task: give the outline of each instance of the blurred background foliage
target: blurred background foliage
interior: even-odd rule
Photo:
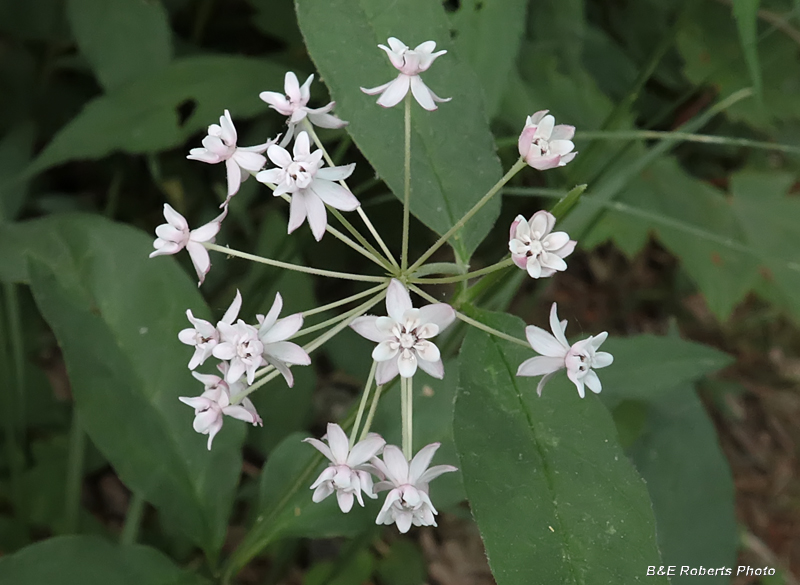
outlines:
[[[238,287],[244,296],[243,315],[266,312],[279,289],[292,313],[357,292],[352,286],[218,258],[199,295],[187,257],[158,263],[144,256],[166,201],[197,225],[212,219],[225,195],[223,170],[184,159],[226,107],[232,112],[242,144],[257,144],[282,131],[282,120],[256,97],[263,90],[281,91],[284,71],[315,72],[291,0],[0,0],[0,242],[3,451],[0,455],[0,551],[7,556],[0,564],[9,583],[94,583],[79,566],[98,563],[98,583],[205,582],[184,568],[211,576],[231,551],[242,583],[355,584],[492,584],[460,474],[443,477],[437,491],[442,527],[401,536],[371,526],[373,510],[332,518],[330,505],[311,509],[306,490],[282,499],[282,480],[314,463],[298,439],[346,416],[368,371],[369,343],[346,330],[309,368],[299,369],[294,390],[278,385],[253,395],[265,428],[246,430],[229,421],[210,455],[190,428],[191,413],[174,398],[193,392],[184,349],[174,338],[189,307],[198,315],[220,315]],[[542,324],[552,300],[569,307],[577,332],[611,331],[610,352],[633,367],[604,375],[604,403],[612,412],[622,446],[648,485],[664,565],[775,565],[779,573],[762,583],[795,583],[800,566],[800,486],[796,476],[800,413],[800,202],[797,198],[800,140],[800,1],[787,0],[447,0],[450,41],[437,38],[474,71],[474,84],[455,93],[431,81],[439,94],[482,104],[505,168],[516,159],[516,139],[527,115],[548,107],[559,122],[576,125],[579,157],[564,170],[521,174],[506,190],[496,229],[464,246],[474,268],[491,263],[507,245],[506,228],[515,216],[549,206],[575,183],[591,185],[565,227],[580,243],[567,272],[545,283],[530,282],[519,272],[497,283],[481,302]],[[285,205],[249,180],[237,195],[218,241],[270,257],[351,272],[369,267],[346,247],[317,245],[305,230],[285,236]],[[325,131],[320,134],[336,161],[359,162],[351,185],[387,242],[400,241],[399,203],[391,193],[392,177],[376,175],[345,131]],[[452,435],[469,440],[469,417],[452,426],[455,379],[420,384],[415,421],[419,438],[443,441],[442,461],[456,458]],[[298,11],[318,68],[337,67],[324,48],[348,43],[331,31],[309,34],[317,22],[325,24],[327,5],[300,1]],[[399,432],[390,395],[375,419],[391,442]],[[413,224],[412,255],[423,252],[434,236],[420,221]],[[688,140],[659,132],[698,133],[749,140]],[[487,548],[507,530],[502,524],[480,526]],[[469,134],[455,124],[439,140],[457,143]],[[326,103],[325,84],[313,84],[313,105]],[[115,541],[144,543],[159,550],[110,546]],[[368,86],[385,80],[357,78],[353,82]],[[414,30],[413,11],[400,30]],[[400,37],[412,46],[426,39]]]

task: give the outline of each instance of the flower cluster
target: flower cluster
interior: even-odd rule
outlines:
[[[408,263],[408,208],[404,208],[402,263],[397,263],[345,182],[355,170],[355,163],[335,167],[316,135],[314,127],[341,128],[348,124],[331,114],[335,102],[316,109],[308,107],[313,74],[301,86],[295,73],[287,72],[283,92],[262,91],[260,98],[286,119],[286,132],[256,146],[239,147],[237,132],[228,109],[217,124],[210,125],[200,148],[191,149],[188,158],[211,164],[225,163],[228,191],[219,217],[192,231],[186,219],[168,204],[163,207],[166,223],[157,227],[153,256],[173,254],[187,249],[201,285],[211,268],[209,250],[322,276],[381,283],[374,289],[304,313],[322,313],[372,294],[371,301],[302,331],[303,313],[281,318],[283,299],[278,293],[267,315],[257,315],[255,325],[238,318],[243,301],[239,292],[216,325],[186,312],[191,326],[179,332],[179,340],[194,349],[187,365],[204,389],[200,396],[179,398],[194,409],[194,430],[206,436],[209,450],[227,415],[258,426],[263,423],[248,395],[271,378],[280,375],[293,387],[292,366],[311,364],[309,353],[347,327],[376,344],[372,351],[373,368],[363,394],[350,438],[338,424],[329,423],[322,439],[305,439],[331,462],[311,486],[315,503],[334,495],[343,513],[385,491],[386,497],[375,523],[394,524],[404,533],[412,526],[435,526],[437,511],[431,500],[429,485],[434,478],[457,469],[449,465],[429,466],[439,444],[426,445],[413,456],[413,380],[419,370],[439,380],[445,375],[441,352],[433,340],[458,318],[508,339],[508,335],[476,322],[427,294],[415,285],[464,281],[514,264],[536,280],[567,270],[566,259],[577,246],[565,231],[554,231],[557,217],[547,211],[538,211],[528,219],[519,215],[510,226],[508,248],[511,257],[478,272],[429,281],[419,275],[435,273],[435,264],[422,266],[425,260],[510,178],[511,172],[416,263]],[[384,276],[346,274],[248,255],[214,243],[239,186],[251,175],[289,203],[287,232],[291,233],[307,221],[317,242],[328,232],[383,268]],[[584,398],[586,387],[597,394],[603,388],[595,371],[612,364],[612,355],[598,350],[608,334],[602,333],[570,345],[565,336],[566,321],[559,321],[554,303],[550,315],[551,334],[531,324],[524,330],[529,344],[539,355],[520,364],[517,376],[542,376],[537,393],[562,368]],[[380,46],[398,73],[394,80],[363,92],[379,96],[377,104],[392,108],[406,98],[406,144],[410,144],[410,97],[429,112],[451,99],[439,98],[420,78],[446,50],[435,51],[436,43],[428,40],[412,49],[394,37]],[[566,165],[575,157],[572,126],[558,125],[545,109],[528,117],[518,141],[520,158],[515,168],[550,169]],[[369,427],[383,387],[399,377],[402,396],[403,448],[389,444]],[[328,226],[328,210],[341,219],[338,211],[358,211],[385,257],[347,222],[341,221],[359,243]],[[327,331],[303,348],[289,339],[327,327]],[[213,357],[220,375],[194,372]],[[366,314],[385,296],[386,316]],[[368,418],[358,429],[374,382],[376,387]],[[432,303],[414,308],[410,291]],[[406,149],[405,167],[410,174],[411,156]],[[411,195],[407,174],[405,201]]]
[[[312,498],[314,502],[320,502],[335,492],[341,512],[347,513],[351,510],[355,499],[364,507],[362,493],[373,500],[381,490],[389,492],[377,517],[376,524],[396,524],[401,533],[406,533],[412,526],[437,526],[434,516],[438,514],[429,497],[429,482],[444,473],[456,471],[455,467],[448,465],[429,466],[434,454],[439,447],[439,443],[430,444],[422,449],[409,461],[398,446],[389,445],[377,434],[371,433],[350,448],[346,435],[339,425],[329,422],[326,435],[322,437],[328,444],[313,438],[305,439],[331,462],[310,487],[315,490]],[[378,483],[373,483],[372,474],[379,479]],[[377,456],[382,453],[383,460]]]

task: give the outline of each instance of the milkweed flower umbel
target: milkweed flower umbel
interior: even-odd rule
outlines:
[[[566,369],[568,378],[574,383],[581,398],[585,398],[585,386],[595,393],[601,393],[602,385],[594,369],[606,367],[613,363],[613,357],[610,353],[597,351],[608,335],[605,331],[596,336],[591,336],[570,346],[565,336],[567,320],[559,322],[557,315],[557,304],[553,303],[550,314],[550,326],[553,334],[533,325],[526,327],[525,331],[527,339],[533,349],[541,355],[524,361],[518,368],[517,376],[543,376],[536,388],[540,396],[544,386],[553,375],[561,369]]]
[[[314,438],[304,439],[324,455],[331,463],[318,477],[310,488],[315,490],[312,498],[315,503],[320,502],[335,492],[340,509],[345,513],[351,510],[355,498],[363,508],[364,504],[361,492],[373,499],[377,498],[373,490],[373,482],[368,462],[379,453],[385,444],[385,439],[374,433],[370,433],[350,449],[347,436],[338,424],[330,423],[327,426],[327,434],[323,437],[328,444]]]
[[[326,231],[327,219],[326,204],[343,211],[353,211],[360,205],[358,199],[348,190],[335,182],[350,177],[355,167],[355,163],[343,166],[323,167],[321,150],[310,151],[310,141],[307,132],[300,132],[294,144],[292,156],[282,146],[272,145],[267,151],[268,158],[278,167],[259,172],[255,177],[259,182],[275,184],[274,196],[291,193],[290,212],[288,233],[292,233],[307,219],[316,240],[320,241]]]
[[[568,125],[555,125],[555,120],[553,116],[548,114],[548,110],[541,110],[528,117],[524,128],[518,140],[518,148],[520,156],[524,157],[528,165],[538,170],[545,170],[565,165],[574,159],[578,152],[573,152],[574,146],[572,140],[576,127]]]
[[[456,467],[449,465],[440,465],[429,468],[430,463],[440,443],[432,443],[421,449],[409,463],[398,446],[389,445],[384,448],[382,460],[374,456],[371,463],[387,479],[375,485],[375,491],[390,490],[376,520],[377,525],[395,523],[401,533],[407,533],[412,524],[416,526],[437,526],[434,516],[438,514],[429,496],[429,482],[444,473],[457,471]]]
[[[437,335],[452,323],[456,316],[454,309],[449,305],[442,303],[428,305],[418,309],[413,308],[409,293],[403,284],[393,278],[387,290],[386,305],[388,316],[384,317],[370,316],[363,316],[354,320],[351,326],[359,335],[378,343],[372,353],[372,358],[378,362],[376,373],[376,382],[382,386],[399,374],[405,378],[411,378],[419,367],[432,376],[441,379],[445,375],[439,348],[428,339]]]
[[[551,213],[542,210],[535,213],[528,222],[522,215],[517,216],[510,228],[509,241],[509,247],[514,263],[520,268],[526,270],[531,277],[536,279],[551,276],[557,272],[566,270],[568,264],[563,260],[573,252],[577,242],[569,239],[567,232],[552,232],[556,219]]]
[[[263,144],[249,147],[237,147],[237,133],[227,108],[220,118],[220,125],[213,124],[208,127],[208,134],[202,141],[203,147],[191,149],[186,158],[212,164],[225,162],[227,174],[227,191],[228,199],[237,193],[242,182],[246,180],[249,175],[262,169],[266,162],[265,157],[261,154],[276,141],[271,140]]]
[[[222,222],[227,215],[228,209],[226,205],[222,213],[212,221],[194,230],[189,229],[188,223],[184,217],[168,204],[164,204],[163,214],[168,223],[157,226],[155,232],[157,237],[153,245],[156,250],[148,256],[152,258],[161,255],[173,255],[186,247],[199,279],[198,286],[202,284],[211,266],[210,258],[207,249],[203,246],[203,242],[213,242],[221,227]]]
[[[178,337],[181,342],[195,347],[195,351],[188,365],[189,369],[193,370],[198,366],[203,364],[208,357],[212,355],[214,347],[220,342],[220,335],[217,327],[204,320],[195,318],[191,310],[187,310],[186,315],[193,327],[185,329],[179,332]],[[241,307],[242,300],[240,292],[237,290],[234,300],[220,321],[231,325],[236,318]]]
[[[413,50],[394,37],[389,37],[388,42],[389,46],[377,45],[386,52],[392,64],[400,73],[394,80],[374,88],[360,88],[363,92],[369,95],[381,94],[376,103],[387,108],[397,105],[406,95],[410,89],[417,102],[426,110],[433,111],[438,108],[435,102],[447,102],[452,98],[440,98],[424,83],[419,74],[425,71],[431,66],[435,59],[447,52],[445,50],[434,52],[436,45],[435,41],[427,41],[417,46]]]
[[[296,75],[292,72],[285,73],[284,94],[268,91],[260,92],[259,97],[273,109],[283,115],[288,116],[287,124],[288,129],[280,144],[285,147],[294,135],[296,125],[306,118],[315,126],[334,129],[345,127],[348,123],[329,113],[335,105],[333,101],[318,109],[307,108],[307,104],[310,98],[310,86],[314,78],[313,74],[309,76],[301,87]]]

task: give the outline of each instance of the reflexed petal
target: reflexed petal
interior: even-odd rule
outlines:
[[[307,438],[302,441],[310,444],[314,447],[328,459],[333,462],[335,462],[332,453],[330,449],[326,444],[319,440],[315,438]]]
[[[333,466],[329,466],[320,473],[317,479],[310,487],[310,489],[314,489],[324,482],[327,482],[332,480],[336,473],[336,468]],[[303,441],[309,441],[307,439]]]
[[[209,254],[205,247],[198,243],[191,241],[187,243],[186,248],[189,253],[197,274],[199,281],[198,285],[202,283],[211,266]]]
[[[354,496],[352,492],[346,492],[338,490],[336,495],[337,495],[338,504],[342,512],[347,513],[352,509],[354,501]]]
[[[287,384],[290,389],[294,384],[294,380],[293,375],[289,367],[284,363],[279,360],[269,359],[268,363],[274,366],[280,373],[284,378]]]
[[[327,215],[324,203],[313,191],[306,191],[304,194],[306,210],[309,224],[316,241],[320,241],[324,235],[327,227]]]
[[[398,369],[401,377],[410,378],[416,373],[417,367],[417,359],[415,353],[405,350],[407,351],[402,351],[397,359]]]
[[[211,353],[217,358],[223,360],[231,360],[236,354],[235,346],[231,343],[226,342],[216,345]]]
[[[220,119],[221,134],[220,136],[227,145],[235,145],[237,141],[237,133],[231,118],[230,112],[226,109],[223,116]]]
[[[414,484],[421,486],[429,483],[434,479],[445,473],[458,471],[458,468],[450,465],[439,465],[430,468],[420,475]]]
[[[201,397],[179,397],[179,400],[184,403],[197,410],[209,409],[212,402],[208,399],[200,396]]]
[[[346,464],[349,448],[349,444],[348,437],[340,426],[334,423],[328,423],[326,437],[332,453],[334,462],[340,465]]]
[[[397,354],[399,350],[395,344],[388,340],[380,342],[373,350],[372,355],[373,360],[381,362],[394,358]]]
[[[394,37],[388,37],[388,43],[391,50],[397,53],[400,53],[408,49],[408,46],[398,39]]]
[[[178,335],[180,341],[185,344],[193,346],[196,345],[196,339],[197,331],[193,328],[188,328],[180,331]]]
[[[546,384],[555,374],[555,371],[542,377],[537,386],[537,395],[541,397],[543,389]]]
[[[244,363],[241,359],[235,358],[230,361],[230,366],[226,375],[226,382],[232,384],[238,381],[242,376],[245,373],[246,367]]]
[[[269,311],[260,324],[260,329],[263,331],[268,331],[277,321],[283,306],[282,298],[279,292],[276,295],[272,305]]]
[[[220,431],[223,425],[223,420],[221,416],[220,416],[216,423],[211,426],[208,430],[208,434],[207,449],[210,451],[212,447],[213,440],[218,432]]]
[[[296,192],[292,196],[290,203],[290,213],[288,225],[288,233],[291,233],[303,224],[307,216],[305,197],[304,193],[300,192]]]
[[[221,420],[221,412],[219,409],[212,406],[206,410],[199,413],[195,416],[193,423],[193,428],[196,432],[205,434],[212,427],[216,424],[218,420]]]
[[[219,137],[210,135],[201,140],[204,148],[218,156],[222,160],[227,158],[230,154],[230,147],[225,144]]]
[[[346,462],[352,469],[367,462],[373,457],[385,446],[386,442],[382,437],[374,433],[370,433],[367,437],[354,445],[347,458]]]
[[[560,358],[564,359],[569,348],[563,346],[555,337],[546,331],[536,326],[531,325],[526,327],[525,331],[527,339],[532,348],[538,353],[548,357]]]
[[[211,152],[204,148],[192,148],[186,158],[190,160],[196,160],[207,163],[211,164],[215,164],[220,162],[220,157],[216,154]]]
[[[602,389],[602,385],[600,380],[596,373],[592,370],[589,370],[584,378],[584,381],[587,387],[594,393],[600,393]]]
[[[279,320],[273,323],[272,327],[265,328],[262,326],[263,335],[259,336],[263,343],[273,343],[279,341],[283,341],[289,338],[299,331],[303,324],[303,319],[302,315],[298,313]]]
[[[155,230],[157,237],[167,241],[178,243],[180,244],[186,241],[188,235],[186,230],[178,229],[168,224],[162,224],[157,226]]]
[[[341,128],[349,124],[346,122],[334,115],[326,113],[318,113],[312,110],[308,110],[308,117],[313,124],[322,128],[330,128],[334,129]],[[333,106],[335,102],[331,102],[329,106]]]
[[[336,183],[326,180],[315,178],[308,188],[314,193],[325,203],[337,209],[344,211],[354,211],[360,204],[357,198],[348,190]]]
[[[300,88],[301,104],[304,105],[307,103],[310,98],[310,86],[312,83],[314,78],[314,74],[310,74],[304,82]]]
[[[250,412],[242,406],[238,405],[230,405],[222,409],[222,413],[233,418],[244,421],[250,423],[255,423],[255,419],[252,413]]]
[[[188,230],[188,224],[185,218],[168,204],[164,204],[163,214],[165,218],[170,225],[178,230]]]
[[[437,325],[440,333],[456,320],[456,312],[451,306],[445,303],[434,303],[420,308],[419,316],[422,323],[431,323]]]
[[[233,158],[229,158],[226,162],[227,180],[227,193],[229,197],[237,193],[242,181],[242,174],[241,169]]]
[[[379,343],[387,339],[387,333],[380,331],[376,326],[377,317],[373,316],[363,316],[354,320],[349,326],[360,335],[371,341],[377,342]]]
[[[393,489],[388,493],[384,503],[376,519],[376,524],[383,524],[387,525],[394,522],[394,504],[402,498],[399,490]]]
[[[591,344],[594,349],[598,349],[607,338],[608,336],[608,332],[602,332],[596,336],[592,336],[591,340]]]
[[[261,171],[256,175],[256,180],[263,183],[279,184],[286,178],[286,171],[282,168],[274,168]]]
[[[243,149],[238,148],[232,157],[240,167],[248,171],[254,172],[259,171],[263,168],[266,163],[266,158],[264,155],[254,152],[249,152]]]
[[[554,336],[565,348],[570,346],[565,336],[566,325],[562,326],[558,319],[557,312],[557,303],[552,303],[549,318],[549,323]]]
[[[268,91],[264,91],[259,94],[259,98],[270,105],[274,109],[283,115],[288,116],[292,114],[293,109],[290,103],[286,98],[284,94]]]
[[[325,482],[317,487],[312,497],[312,502],[318,503],[322,501],[332,494],[335,490],[329,482]]]
[[[428,445],[419,450],[410,463],[408,475],[408,484],[417,485],[419,478],[427,469],[435,453],[441,445],[440,443],[436,442]]]
[[[360,88],[362,92],[368,95],[376,95],[381,93],[385,91],[395,80],[390,81],[385,84],[372,88]]]
[[[221,228],[221,220],[224,219],[224,214],[221,218],[219,217],[212,221],[191,231],[189,235],[190,240],[201,243],[211,241],[219,232]]]
[[[390,381],[399,374],[397,359],[391,359],[381,362],[379,362],[376,371],[376,383],[379,385],[384,385]]]
[[[412,512],[401,511],[395,513],[395,521],[399,532],[404,534],[408,532],[410,528],[412,521]]]
[[[388,108],[397,105],[405,96],[408,92],[410,87],[410,77],[401,73],[395,80],[391,82],[384,92],[381,95],[377,101],[378,105]]]
[[[431,361],[419,360],[417,363],[420,369],[421,369],[431,376],[438,379],[443,379],[444,375],[444,370],[443,363],[441,359],[432,362]]]
[[[592,369],[598,369],[606,367],[612,364],[614,360],[613,355],[607,352],[597,352],[594,356],[592,360]]]
[[[213,348],[213,342],[209,342],[203,347],[197,346],[193,355],[188,364],[188,369],[193,370],[198,366],[203,364],[205,360],[209,357]]]
[[[408,462],[402,452],[397,446],[391,445],[386,445],[384,449],[383,460],[386,469],[384,471],[391,482],[398,486],[408,483],[409,466]]]
[[[575,385],[578,391],[580,398],[585,398],[584,380],[577,377],[577,372],[568,369],[567,374],[569,378]]]
[[[265,344],[264,353],[270,360],[275,359],[290,365],[310,365],[311,361],[307,352],[298,345],[294,343],[286,341],[282,341]]]
[[[345,179],[349,177],[355,169],[356,163],[352,163],[344,166],[326,167],[317,170],[316,177],[328,181],[337,181]]]
[[[401,322],[404,314],[406,310],[413,308],[409,292],[401,282],[395,279],[392,279],[387,289],[386,306],[388,315],[397,322]]]
[[[410,87],[414,97],[421,107],[429,111],[434,111],[438,108],[435,103],[429,89],[418,75],[415,75],[410,78]]]
[[[565,367],[564,358],[537,356],[524,361],[518,368],[516,375],[527,377],[545,375],[555,372]]]

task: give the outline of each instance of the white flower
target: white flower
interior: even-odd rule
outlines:
[[[281,146],[286,146],[294,135],[295,126],[307,117],[312,124],[324,128],[340,128],[345,126],[349,123],[341,120],[335,116],[328,113],[334,108],[336,102],[331,102],[325,106],[317,109],[308,108],[307,104],[310,98],[310,86],[314,78],[313,74],[308,77],[301,87],[296,76],[292,71],[285,74],[284,94],[267,91],[259,93],[259,98],[281,114],[290,117],[287,121],[288,129],[286,134],[281,142]]]
[[[526,327],[526,336],[532,348],[541,355],[524,361],[518,368],[517,376],[543,376],[537,387],[537,392],[540,396],[544,386],[551,377],[562,368],[566,368],[568,377],[575,385],[581,398],[585,396],[585,385],[594,393],[600,393],[602,389],[601,383],[594,369],[606,367],[613,363],[613,357],[610,353],[597,351],[608,335],[605,331],[596,336],[591,336],[570,346],[565,336],[566,320],[559,322],[557,315],[557,305],[553,303],[550,314],[550,325],[553,335],[535,325]]]
[[[189,369],[193,370],[204,362],[212,353],[214,348],[220,341],[219,330],[209,322],[194,317],[191,310],[186,310],[187,317],[194,327],[185,329],[179,332],[178,336],[181,342],[195,347],[195,351],[188,365]],[[232,324],[240,309],[242,300],[238,289],[235,298],[231,305],[227,310],[221,321],[228,324]]]
[[[400,533],[406,533],[412,524],[416,526],[437,526],[434,515],[438,514],[429,497],[429,482],[444,473],[456,471],[458,468],[448,465],[439,465],[428,469],[431,459],[441,444],[433,443],[420,450],[409,464],[399,447],[388,445],[384,448],[383,461],[374,456],[371,463],[389,480],[380,482],[375,487],[376,491],[390,490],[376,520],[376,525],[396,523]]]
[[[203,246],[203,242],[213,242],[221,227],[221,223],[227,215],[228,209],[226,205],[221,214],[210,222],[190,232],[186,219],[168,204],[164,204],[164,216],[168,223],[157,226],[155,231],[157,238],[154,242],[155,251],[150,254],[150,259],[156,256],[174,254],[185,248],[189,253],[199,279],[198,286],[202,284],[211,266],[210,258],[207,249]]]
[[[532,278],[548,277],[553,275],[557,271],[564,271],[568,267],[563,259],[572,253],[577,242],[569,239],[567,232],[552,232],[556,219],[552,214],[546,211],[537,211],[528,222],[522,215],[517,216],[510,228],[509,241],[509,247],[514,263],[519,267],[526,270]]]
[[[193,422],[193,427],[196,432],[208,435],[207,447],[210,451],[215,436],[223,426],[223,414],[256,425],[263,425],[263,421],[258,415],[252,402],[247,398],[243,399],[241,405],[230,405],[231,392],[239,389],[236,384],[229,386],[220,376],[199,374],[193,371],[193,376],[204,384],[205,390],[199,397],[179,397],[179,400],[195,409],[195,418]],[[227,368],[227,364],[220,364],[219,368],[224,374]]]
[[[335,491],[340,509],[345,513],[349,512],[352,508],[355,497],[361,506],[365,506],[360,492],[373,499],[377,498],[373,491],[373,482],[370,473],[371,466],[365,465],[385,446],[385,439],[374,433],[369,433],[367,437],[350,448],[348,438],[340,426],[330,422],[327,427],[327,433],[322,439],[327,439],[328,445],[319,440],[312,438],[303,439],[322,453],[331,463],[319,476],[310,489],[315,489],[312,499],[315,503],[321,502]]]
[[[448,51],[433,52],[436,46],[435,41],[427,41],[419,45],[413,50],[394,37],[390,37],[388,40],[389,46],[377,45],[387,53],[392,64],[400,73],[397,78],[383,85],[371,89],[361,88],[363,92],[369,95],[381,94],[377,102],[381,106],[389,108],[398,104],[406,95],[410,89],[417,102],[426,110],[433,111],[438,108],[435,102],[446,102],[453,98],[439,98],[422,80],[418,75],[427,70],[436,58]]]
[[[574,145],[572,141],[575,131],[574,126],[564,125],[555,125],[555,118],[551,115],[547,115],[548,110],[542,110],[528,117],[524,128],[519,138],[518,145],[520,156],[524,157],[528,165],[538,170],[545,170],[565,165],[576,157],[577,152],[573,152]]]
[[[277,319],[283,306],[281,294],[277,293],[275,300],[267,315],[256,315],[259,322],[258,336],[263,346],[262,354],[265,361],[275,367],[284,377],[289,387],[293,387],[293,375],[289,369],[289,365],[310,365],[311,361],[309,355],[298,345],[286,340],[295,334],[302,327],[303,321],[302,315],[298,313],[281,319]]]
[[[208,127],[208,135],[202,140],[203,148],[194,148],[186,158],[212,164],[225,162],[227,174],[228,199],[237,193],[241,183],[245,181],[250,173],[254,173],[262,169],[266,161],[262,153],[277,140],[272,140],[260,145],[249,147],[237,147],[237,133],[228,110],[224,110],[224,115],[220,117],[220,125],[213,124]]]
[[[241,305],[240,295],[237,289],[237,296],[221,321],[216,325],[221,341],[212,349],[212,354],[219,359],[229,361],[229,366],[225,374],[225,379],[228,384],[233,384],[246,374],[248,384],[252,384],[254,379],[256,370],[264,363],[262,356],[264,346],[259,338],[258,331],[255,327],[247,324],[241,319],[234,323]]]
[[[373,359],[379,362],[376,373],[376,382],[380,385],[385,384],[399,374],[406,379],[415,375],[418,366],[432,376],[441,379],[445,373],[438,347],[428,340],[442,331],[452,323],[456,315],[452,307],[443,303],[428,305],[418,309],[413,308],[408,290],[397,280],[393,279],[388,287],[386,301],[388,317],[363,316],[354,320],[351,327],[362,336],[378,343],[372,353]]]
[[[273,195],[277,196],[287,193],[292,194],[288,232],[292,234],[307,218],[316,241],[320,241],[324,234],[327,226],[326,204],[343,211],[354,211],[360,204],[354,195],[348,190],[334,182],[348,178],[355,168],[355,163],[348,165],[322,168],[322,150],[310,151],[310,142],[307,132],[299,132],[293,148],[294,156],[290,155],[288,151],[277,145],[270,146],[267,152],[268,158],[279,167],[259,172],[256,176],[258,181],[276,185]]]

